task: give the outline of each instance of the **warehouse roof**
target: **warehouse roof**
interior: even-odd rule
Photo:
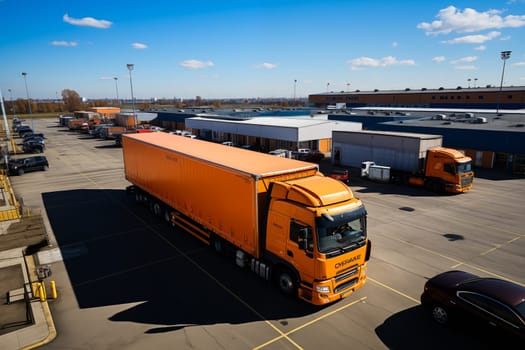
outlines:
[[[329,120],[328,120],[325,115],[314,117],[307,116],[301,117],[258,117],[239,120],[215,116],[202,116],[191,118],[187,118],[185,122],[186,127],[194,129],[206,129],[218,132],[283,140],[287,141],[298,142],[331,138],[332,131],[337,130],[349,131],[362,129],[361,123]]]

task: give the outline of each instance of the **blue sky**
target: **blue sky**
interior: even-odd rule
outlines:
[[[0,38],[0,88],[5,99],[27,97],[21,72],[25,71],[30,98],[55,98],[64,89],[73,89],[86,98],[115,98],[118,88],[119,98],[130,98],[130,80],[126,64],[133,63],[133,89],[135,98],[170,98],[289,97],[302,97],[325,91],[452,87],[499,86],[503,64],[499,52],[509,50],[513,52],[505,64],[504,85],[525,86],[525,0],[427,1],[272,0],[202,1],[191,2],[161,1],[0,0],[2,31]]]

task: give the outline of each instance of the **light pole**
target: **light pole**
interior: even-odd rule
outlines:
[[[119,102],[118,85],[118,77],[114,77],[116,90],[116,99],[117,105],[121,104]]]
[[[127,64],[127,67],[129,71],[130,83],[131,91],[132,107],[133,115],[135,119],[135,128],[139,127],[138,126],[137,119],[135,112],[135,108],[133,92],[132,75],[131,73],[134,68],[134,64]]]
[[[31,121],[31,127],[34,133],[34,130],[35,132],[32,115],[32,111],[30,99],[28,90],[27,81],[27,74],[26,72],[22,72],[21,74],[24,78],[26,93],[26,94],[28,101],[29,112]]]
[[[295,106],[296,98],[296,87],[297,81],[298,80],[294,79],[294,93],[293,98],[294,104]]]
[[[11,109],[13,114],[13,118],[15,118],[16,114],[16,106],[14,102],[13,101],[12,93],[12,89],[8,89],[8,91],[10,95]]]
[[[468,88],[472,87],[470,86],[471,78],[469,78],[467,79],[468,83]]]
[[[477,86],[477,82],[478,78],[474,78],[474,88],[478,87]]]
[[[350,83],[346,83],[347,90],[346,90],[348,93],[349,89]]]
[[[327,82],[327,92],[329,92],[329,90],[330,82]]]
[[[504,77],[505,65],[507,59],[509,59],[512,52],[513,51],[502,51],[501,54],[501,58],[503,61],[503,65],[501,79],[499,92],[498,97],[497,110],[497,114],[499,114],[500,104],[502,89],[503,81]]]

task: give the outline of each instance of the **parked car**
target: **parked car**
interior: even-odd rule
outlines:
[[[24,134],[23,135],[22,137],[23,141],[27,140],[31,138],[38,137],[44,139],[45,139],[45,137],[43,133],[40,133],[28,132]]]
[[[31,157],[21,158],[13,160],[10,160],[8,164],[9,168],[9,172],[14,175],[22,175],[27,172],[35,171],[39,170],[48,171],[49,165],[46,156],[33,156]]]
[[[16,132],[17,131],[20,137],[22,137],[27,133],[33,133],[33,131],[30,126],[26,125],[21,125],[17,128]]]
[[[26,153],[43,153],[45,149],[45,143],[43,139],[36,137],[24,141],[22,145],[23,151]]]
[[[525,340],[525,287],[505,280],[494,278],[483,278],[464,271],[448,271],[433,277],[426,282],[421,297],[421,304],[430,309],[433,317],[439,324],[445,324],[454,320],[463,322],[456,322],[464,327],[481,323],[519,337]]]
[[[339,180],[347,184],[351,183],[350,182],[349,173],[347,169],[333,168],[328,176],[338,180]]]

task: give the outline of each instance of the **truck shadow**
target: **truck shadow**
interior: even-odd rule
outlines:
[[[387,348],[392,349],[416,350],[425,349],[430,350],[437,349],[459,350],[468,349],[476,349],[480,350],[487,349],[519,349],[513,339],[509,339],[493,332],[483,332],[477,327],[467,327],[463,324],[444,326],[437,324],[430,316],[430,311],[419,305],[399,312],[391,316],[375,329],[377,335]]]
[[[139,205],[122,190],[72,190],[42,194],[44,205],[80,309],[116,305],[131,304],[128,308],[111,316],[109,320],[133,322],[155,325],[148,333],[167,332],[190,326],[223,323],[239,324],[263,319],[284,320],[314,313],[322,309],[293,298],[283,297],[275,287],[248,271],[237,267],[229,257],[217,255],[207,245],[188,234],[152,216],[146,208]]]

